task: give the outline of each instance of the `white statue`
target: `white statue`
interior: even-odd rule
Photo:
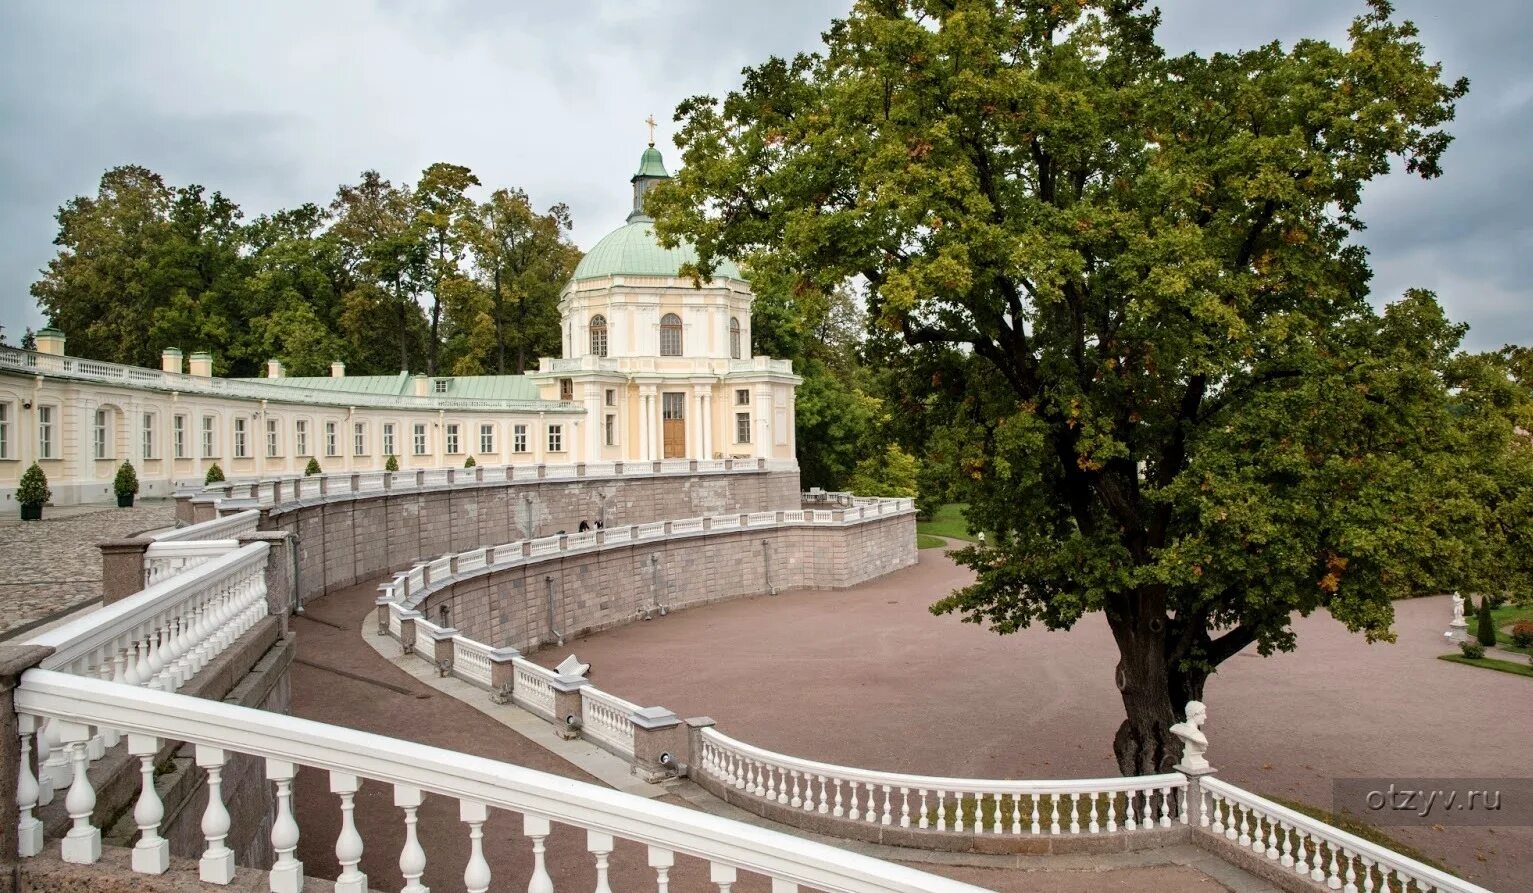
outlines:
[[[1467,623],[1465,619],[1465,613],[1466,599],[1456,591],[1452,594],[1453,610],[1453,617],[1450,623],[1450,629],[1463,629],[1467,628]]]
[[[1207,771],[1211,768],[1204,756],[1208,743],[1202,728],[1207,716],[1206,706],[1201,702],[1194,700],[1187,703],[1185,709],[1186,720],[1172,725],[1169,730],[1183,741],[1183,756],[1175,768],[1185,772]]]

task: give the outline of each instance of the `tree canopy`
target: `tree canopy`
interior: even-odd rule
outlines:
[[[1168,55],[1155,41],[1159,14],[1136,0],[863,0],[825,32],[823,51],[751,66],[727,98],[693,97],[677,108],[684,167],[648,200],[662,238],[693,241],[703,273],[728,256],[795,296],[825,295],[861,282],[896,425],[919,441],[942,484],[971,505],[971,525],[996,532],[993,542],[959,553],[978,579],[933,607],[1008,633],[1037,622],[1066,629],[1088,612],[1104,613],[1119,650],[1115,676],[1127,714],[1113,745],[1122,772],[1164,771],[1180,750],[1168,728],[1220,662],[1253,643],[1264,653],[1294,647],[1291,617],[1322,608],[1370,640],[1390,637],[1391,596],[1421,588],[1525,583],[1524,561],[1499,552],[1526,532],[1527,442],[1508,423],[1525,406],[1509,387],[1505,360],[1459,354],[1461,334],[1427,292],[1410,292],[1381,313],[1370,303],[1368,254],[1354,240],[1364,185],[1398,165],[1428,180],[1440,174],[1455,102],[1468,90],[1425,59],[1416,29],[1379,0],[1366,4],[1341,45],[1310,39],[1232,53]]]

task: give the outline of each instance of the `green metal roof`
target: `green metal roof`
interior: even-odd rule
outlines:
[[[427,385],[426,396],[493,400],[539,400],[538,385],[526,375],[489,375],[485,376],[440,376],[447,384],[446,391],[438,391],[433,383]],[[267,378],[259,379],[265,384],[343,393],[394,396],[410,396],[416,394],[410,373],[402,372],[392,376],[297,377]]]
[[[573,279],[578,280],[617,275],[634,275],[676,277],[683,264],[697,262],[697,253],[691,246],[684,243],[673,249],[662,248],[654,235],[652,222],[646,220],[635,220],[606,235],[584,256],[575,269]],[[721,261],[713,275],[717,278],[744,279],[738,267],[727,259]]]
[[[647,177],[670,178],[665,169],[661,153],[651,144],[642,154],[639,169],[632,179],[637,179],[641,177]]]
[[[350,393],[393,396],[413,394],[408,373],[392,375],[329,377],[284,377],[259,379],[264,383],[279,386]]]

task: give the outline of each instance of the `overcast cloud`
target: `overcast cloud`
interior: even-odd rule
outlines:
[[[0,320],[12,340],[42,320],[27,289],[53,253],[54,211],[70,197],[93,192],[102,170],[125,162],[146,165],[174,184],[201,183],[235,199],[249,216],[308,201],[327,202],[338,185],[373,167],[395,181],[411,181],[431,162],[469,165],[488,186],[522,186],[540,207],[563,200],[573,209],[576,242],[586,248],[622,221],[629,201],[626,182],[644,142],[646,114],[668,124],[677,101],[697,93],[721,94],[736,84],[740,67],[773,55],[814,48],[825,25],[849,6],[848,0],[633,0],[561,3],[271,0],[264,2],[7,3],[0,10]],[[1413,285],[1436,290],[1454,318],[1471,323],[1470,347],[1533,342],[1533,317],[1527,312],[1533,245],[1528,209],[1533,193],[1533,63],[1527,50],[1533,18],[1517,0],[1398,0],[1400,11],[1420,24],[1429,55],[1474,83],[1460,110],[1444,178],[1428,183],[1398,174],[1371,186],[1362,210],[1381,303]],[[1172,51],[1234,49],[1306,35],[1339,40],[1362,0],[1165,0],[1163,41]],[[661,147],[676,155],[663,126]]]

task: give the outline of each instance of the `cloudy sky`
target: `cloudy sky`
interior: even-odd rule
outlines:
[[[103,169],[128,162],[149,166],[173,184],[200,183],[229,195],[250,215],[328,197],[367,167],[406,182],[435,160],[469,165],[488,186],[521,185],[539,205],[567,201],[575,215],[575,241],[587,248],[627,213],[627,183],[645,139],[645,115],[667,122],[677,101],[691,94],[726,92],[746,63],[817,46],[819,33],[851,0],[568,0],[558,3],[429,0],[105,3],[64,0],[0,5],[0,322],[12,338],[41,320],[27,289],[53,252],[54,211],[71,196],[92,192]],[[1445,177],[1429,184],[1398,174],[1371,186],[1363,208],[1380,301],[1412,285],[1436,289],[1453,317],[1471,323],[1471,347],[1533,342],[1533,315],[1526,312],[1533,269],[1533,150],[1533,15],[1517,0],[1397,0],[1400,10],[1420,25],[1430,55],[1474,83],[1460,110]],[[1362,0],[1164,0],[1163,41],[1172,51],[1233,49],[1309,35],[1339,40]]]

